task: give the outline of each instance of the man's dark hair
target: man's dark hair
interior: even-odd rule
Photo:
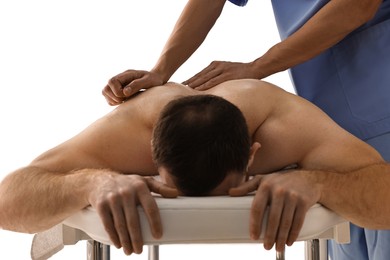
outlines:
[[[230,171],[245,172],[249,158],[250,140],[247,124],[241,111],[234,105],[221,97],[210,95],[195,95],[178,98],[170,102],[164,107],[154,128],[152,140],[153,146],[153,159],[158,167],[163,166],[169,171],[177,188],[187,196],[205,196],[221,183]]]

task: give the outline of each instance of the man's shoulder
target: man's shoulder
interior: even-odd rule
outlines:
[[[225,82],[220,84],[214,88],[208,93],[220,96],[224,98],[243,109],[245,107],[249,106],[253,109],[250,110],[263,109],[270,109],[275,102],[279,102],[282,98],[286,97],[287,92],[273,84],[264,81],[252,79],[243,79],[239,80],[234,80]]]
[[[172,100],[178,98],[176,97],[184,96],[188,94],[185,89],[184,85],[178,84],[169,83],[162,86],[158,86],[145,90],[140,91],[127,100],[122,104],[118,106],[112,114],[117,115],[122,118],[133,118],[132,124],[141,124],[149,126],[153,125],[164,106]]]
[[[129,107],[138,106],[148,107],[155,106],[160,106],[160,104],[164,104],[177,97],[177,96],[181,96],[186,95],[186,91],[183,85],[179,84],[172,83],[168,83],[161,86],[157,86],[147,89],[143,89],[138,92],[125,101],[124,104]]]
[[[209,91],[211,94],[222,95],[233,93],[239,94],[243,94],[264,95],[266,94],[279,95],[282,89],[275,85],[268,82],[262,80],[250,79],[241,79],[237,80],[232,80],[224,82],[218,85]]]

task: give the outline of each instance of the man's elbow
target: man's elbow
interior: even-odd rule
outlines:
[[[375,230],[390,230],[390,221],[389,214],[385,214],[381,213],[383,214],[371,215],[366,218],[360,219],[362,218],[356,219],[352,219],[351,222],[352,223],[363,228]]]
[[[14,214],[5,211],[0,207],[1,212],[0,215],[0,230],[5,230],[22,233],[33,234],[46,230],[48,228],[39,228],[35,225],[29,225],[25,219],[21,218]]]
[[[17,216],[14,215],[9,208],[10,207],[5,206],[6,202],[5,204],[4,201],[0,199],[0,229],[12,231],[16,232],[20,232],[27,233],[26,231],[21,229],[20,226],[19,229],[16,225],[17,222],[19,226],[21,223],[18,220]]]
[[[9,208],[8,208],[6,200],[7,196],[6,197],[3,191],[3,182],[5,181],[1,182],[0,183],[0,229],[9,230],[9,223],[11,219],[12,221],[12,216],[10,216]]]
[[[33,216],[27,213],[24,209],[23,205],[20,205],[17,201],[10,199],[13,197],[5,196],[0,196],[0,229],[7,230],[15,232],[26,233],[32,234],[37,232],[37,224],[36,226],[37,221],[31,218]]]
[[[3,209],[0,205],[0,230],[5,229],[5,223],[4,225],[5,220],[4,219]],[[0,203],[1,205],[1,200]]]

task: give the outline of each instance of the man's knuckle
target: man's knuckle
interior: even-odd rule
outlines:
[[[283,194],[281,196],[285,197],[286,202],[290,204],[291,205],[296,205],[300,200],[299,194],[296,194],[298,193],[294,191],[290,191],[285,189],[283,192]]]
[[[260,189],[266,192],[268,192],[272,190],[272,186],[271,183],[270,183],[266,181],[262,181],[259,186]]]
[[[107,197],[103,196],[99,196],[95,201],[96,202],[92,204],[94,204],[94,208],[99,212],[103,212],[108,209],[107,208],[108,204]]]
[[[95,207],[96,211],[99,213],[104,212],[106,209],[106,203],[104,201],[100,200],[101,201],[97,201]]]
[[[286,196],[286,189],[283,187],[276,187],[274,190],[274,196],[280,198]]]
[[[109,192],[106,196],[105,203],[114,204],[119,200],[120,196],[121,195],[117,192]]]
[[[110,86],[114,84],[115,82],[116,77],[113,77],[109,79],[108,82],[108,86]]]
[[[146,190],[147,190],[147,184],[142,180],[138,180],[134,181],[133,185],[134,189],[138,192],[142,192]]]

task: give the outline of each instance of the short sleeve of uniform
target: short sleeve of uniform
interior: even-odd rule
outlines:
[[[247,4],[248,0],[229,0],[230,2],[236,5],[241,6],[245,6]]]

